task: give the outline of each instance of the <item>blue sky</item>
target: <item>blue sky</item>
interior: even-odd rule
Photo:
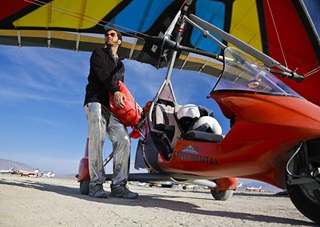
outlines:
[[[84,153],[87,135],[87,122],[83,108],[84,93],[89,69],[90,52],[79,52],[50,48],[43,48],[0,46],[0,73],[1,77],[0,88],[0,137],[0,158],[21,162],[40,170],[66,174],[77,173],[79,162]],[[214,100],[206,98],[213,87],[216,78],[194,72],[174,70],[172,81],[177,101],[180,105],[193,103],[204,106],[215,111],[215,115],[222,126],[224,135],[229,129],[229,122],[223,117]],[[153,98],[160,86],[166,74],[166,69],[158,70],[151,66],[134,61],[125,60],[124,63],[126,68],[125,83],[137,101],[142,106]],[[133,164],[137,140],[132,139],[131,158],[131,171],[133,171]],[[104,149],[104,156],[108,155],[111,150],[111,144],[107,138]],[[111,163],[106,166],[107,173],[111,168]]]

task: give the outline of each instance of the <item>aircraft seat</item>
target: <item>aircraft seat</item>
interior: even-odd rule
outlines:
[[[175,116],[175,108],[171,105],[167,105],[162,103],[158,103],[155,108],[153,115],[154,129],[154,135],[155,135],[154,139],[155,143],[158,148],[158,150],[162,152],[169,161],[174,147],[177,141],[181,134],[181,131],[177,123]]]
[[[155,111],[155,129],[165,132],[171,144],[172,150],[175,145],[177,140],[181,134],[181,131],[179,127],[175,116],[175,112],[176,108],[170,105],[161,104],[157,104]]]
[[[184,136],[184,139],[196,141],[209,142],[220,142],[223,140],[224,136],[219,134],[215,134],[210,132],[205,132],[193,130],[189,130]]]

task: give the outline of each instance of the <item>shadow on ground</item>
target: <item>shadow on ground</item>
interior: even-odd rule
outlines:
[[[251,214],[243,212],[238,212],[215,210],[204,210],[200,207],[194,204],[189,202],[175,201],[174,198],[181,198],[181,196],[163,195],[152,194],[148,195],[141,195],[135,200],[131,200],[115,198],[99,199],[80,194],[79,188],[50,184],[41,182],[37,182],[29,180],[19,181],[8,181],[4,179],[0,179],[0,185],[8,185],[14,187],[21,187],[33,189],[42,191],[46,191],[51,192],[70,197],[86,200],[93,202],[110,204],[130,206],[137,206],[155,208],[161,208],[170,210],[195,214],[205,215],[209,215],[215,217],[221,217],[233,219],[237,219],[261,222],[281,224],[290,224],[294,226],[317,226],[311,222],[295,220],[289,218],[265,215],[261,215]]]

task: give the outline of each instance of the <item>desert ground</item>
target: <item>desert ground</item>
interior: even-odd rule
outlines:
[[[226,201],[215,201],[208,190],[202,189],[197,190],[177,188],[167,188],[142,186],[132,183],[128,184],[131,190],[139,193],[139,198],[131,200],[110,197],[106,199],[93,198],[79,193],[79,184],[76,180],[52,178],[21,177],[17,175],[0,175],[0,226],[120,226],[238,226],[315,226],[312,222],[301,214],[293,205],[287,195],[281,196],[272,193],[235,191],[233,197]],[[109,192],[109,186],[107,182],[104,187]]]

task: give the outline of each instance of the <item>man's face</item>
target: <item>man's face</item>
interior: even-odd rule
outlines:
[[[112,30],[111,30],[107,32],[105,36],[105,44],[109,46],[119,46],[121,43],[121,39],[120,41],[118,37],[116,31]]]

